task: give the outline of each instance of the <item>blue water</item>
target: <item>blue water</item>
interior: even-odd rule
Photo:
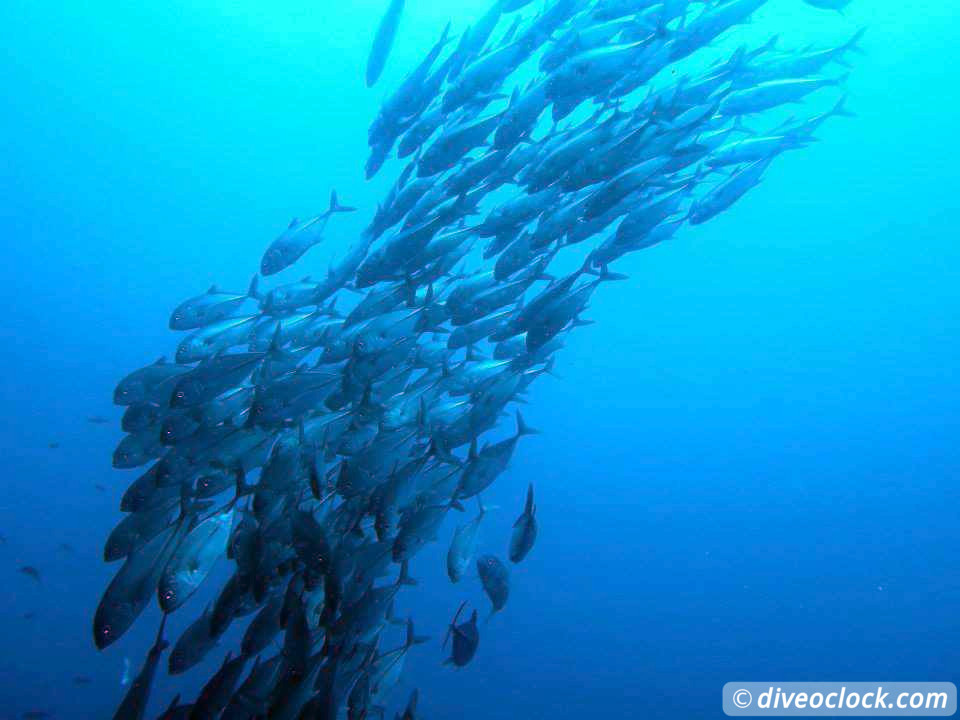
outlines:
[[[507,610],[484,626],[477,660],[463,672],[441,668],[440,637],[461,598],[484,607],[474,579],[454,588],[443,578],[442,542],[419,555],[412,569],[421,586],[404,596],[404,608],[435,641],[412,652],[397,704],[419,685],[424,718],[720,717],[720,687],[728,680],[957,680],[960,663],[960,579],[957,568],[960,443],[960,254],[955,219],[960,28],[951,1],[855,0],[844,18],[789,0],[772,0],[742,36],[780,31],[785,47],[841,41],[863,24],[869,27],[848,86],[856,119],[835,119],[818,132],[819,144],[778,159],[759,188],[718,219],[617,264],[631,281],[602,287],[588,315],[596,324],[573,333],[556,366],[561,377],[536,384],[523,413],[543,434],[523,440],[511,468],[484,500],[496,506],[483,530],[483,549],[503,553],[528,480],[537,485],[541,537],[529,559],[515,570]],[[367,125],[384,97],[453,17],[457,30],[486,10],[483,0],[443,3],[410,1],[382,83],[372,92],[363,86],[363,65],[383,0],[175,0],[153,3],[6,0],[0,13],[0,187],[2,346],[0,445],[4,462],[0,524],[0,718],[39,708],[58,718],[108,717],[119,698],[123,656],[138,666],[155,625],[147,618],[116,646],[97,654],[89,636],[93,610],[114,569],[100,562],[102,543],[118,516],[119,497],[133,475],[109,468],[119,428],[86,423],[87,415],[120,416],[109,400],[117,378],[174,347],[166,322],[172,306],[212,284],[244,289],[263,249],[291,218],[319,212],[331,187],[362,211],[339,222],[326,247],[314,250],[289,276],[323,272],[325,259],[358,234],[396,171],[390,167],[370,184],[363,180]],[[160,677],[157,703],[197,685]],[[171,618],[174,638],[201,599]],[[42,585],[16,571],[24,563],[40,568]],[[221,662],[223,647],[202,666],[207,672]],[[76,674],[91,675],[91,686],[73,686]]]

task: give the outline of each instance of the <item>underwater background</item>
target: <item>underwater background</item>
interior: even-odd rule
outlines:
[[[588,316],[597,323],[570,336],[552,378],[534,386],[523,415],[543,433],[522,443],[508,471],[489,493],[481,548],[502,551],[529,481],[536,482],[541,536],[529,559],[513,571],[510,606],[485,625],[477,660],[464,672],[441,668],[440,640],[464,593],[479,605],[477,583],[454,587],[443,581],[443,542],[427,547],[410,568],[421,584],[402,598],[432,642],[411,652],[397,704],[419,686],[424,718],[720,717],[720,687],[729,680],[958,680],[960,580],[956,571],[960,384],[960,251],[955,224],[960,31],[952,2],[855,1],[842,16],[789,0],[772,0],[736,39],[778,32],[787,46],[841,42],[860,26],[868,27],[848,85],[853,119],[836,119],[817,132],[820,142],[779,159],[749,196],[711,223],[682,229],[674,240],[616,264],[631,280],[598,291]],[[92,647],[89,620],[112,570],[100,557],[129,474],[109,467],[118,428],[88,423],[87,416],[119,417],[110,395],[119,377],[171,349],[167,318],[175,303],[210,286],[244,289],[266,243],[293,218],[320,210],[331,187],[357,208],[289,276],[323,272],[329,255],[356,236],[388,188],[390,173],[365,182],[366,128],[387,92],[451,20],[460,28],[484,13],[486,1],[408,2],[396,45],[379,87],[366,89],[362,69],[384,2],[177,0],[145,7],[115,1],[34,3],[8,0],[0,16],[0,225],[3,229],[0,420],[5,479],[0,516],[0,718],[41,710],[57,718],[107,717],[118,702],[124,656],[136,666],[154,631],[146,622],[101,654]],[[196,684],[160,674],[156,712],[176,690],[195,694]],[[17,571],[29,563],[43,575],[39,583]],[[220,664],[222,649],[205,661],[206,673]]]

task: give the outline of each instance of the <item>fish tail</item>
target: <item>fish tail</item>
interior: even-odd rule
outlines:
[[[356,212],[356,208],[352,206],[341,205],[339,202],[336,190],[332,190],[331,193],[329,207],[327,213],[328,216],[338,213]]]
[[[860,43],[866,30],[866,27],[861,27],[841,48],[841,52],[853,52],[861,55],[866,54]]]
[[[516,434],[517,437],[534,434],[539,434],[540,431],[526,424],[519,408],[516,412],[516,423],[517,427]]]
[[[839,76],[830,80],[828,84],[836,86],[842,86],[846,85],[850,75],[850,71],[845,72]]]
[[[405,646],[409,648],[415,645],[423,644],[429,641],[429,637],[416,635],[414,625],[413,619],[409,618],[407,621],[407,631],[406,635]]]
[[[399,575],[396,584],[401,585],[414,586],[418,584],[416,580],[409,575],[408,568],[408,560],[404,560],[401,564],[400,574]]]
[[[833,108],[829,111],[828,115],[832,116],[847,117],[856,117],[856,114],[846,109],[845,104],[847,97],[846,93],[839,98],[839,99]]]
[[[600,281],[619,281],[628,279],[628,276],[623,274],[610,272],[607,265],[605,264],[601,266],[599,278]]]

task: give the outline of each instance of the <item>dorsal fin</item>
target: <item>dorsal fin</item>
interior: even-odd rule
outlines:
[[[295,216],[291,221],[288,226],[288,229],[292,229],[294,227],[299,223],[299,219]]]

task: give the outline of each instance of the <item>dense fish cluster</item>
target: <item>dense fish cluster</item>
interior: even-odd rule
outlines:
[[[407,564],[436,534],[451,510],[461,519],[446,554],[449,579],[456,584],[474,567],[494,613],[509,601],[509,563],[524,561],[536,541],[537,519],[533,485],[510,538],[501,538],[504,556],[475,555],[484,508],[479,496],[505,471],[522,437],[534,432],[513,407],[537,378],[550,371],[567,333],[589,321],[583,315],[600,285],[624,278],[610,268],[622,256],[667,241],[683,224],[697,225],[721,213],[757,184],[775,156],[810,143],[827,117],[844,113],[842,97],[828,113],[765,122],[763,113],[843,82],[837,72],[860,35],[837,47],[784,51],[773,38],[757,46],[715,48],[718,59],[684,63],[764,5],[762,0],[550,0],[538,14],[523,14],[530,0],[499,0],[454,42],[449,28],[386,100],[369,130],[368,178],[393,155],[403,160],[398,176],[361,237],[322,276],[266,287],[256,276],[246,293],[213,288],[175,308],[169,326],[185,333],[173,361],[160,360],[126,376],[114,391],[127,434],[113,455],[116,468],[150,467],[127,488],[120,508],[126,514],[106,540],[105,560],[122,562],[95,615],[95,644],[103,649],[122,637],[155,596],[163,613],[191,613],[191,622],[166,656],[169,673],[186,673],[212,652],[231,624],[244,623],[242,638],[191,704],[174,700],[162,718],[360,719],[383,711],[410,649],[423,642],[411,620],[394,616],[394,598],[413,581]],[[308,221],[295,220],[266,250],[259,270],[268,277],[295,264],[348,208],[333,195],[328,210]],[[163,623],[115,718],[142,718],[167,645]],[[448,625],[449,664],[464,666],[479,649],[478,611],[461,607]],[[367,80],[375,83],[385,62],[403,3],[393,2],[378,34]],[[224,556],[233,572],[206,609],[189,600]],[[508,414],[515,430],[496,441],[488,437]],[[416,692],[401,716],[415,717]],[[388,643],[395,624],[403,639]]]

